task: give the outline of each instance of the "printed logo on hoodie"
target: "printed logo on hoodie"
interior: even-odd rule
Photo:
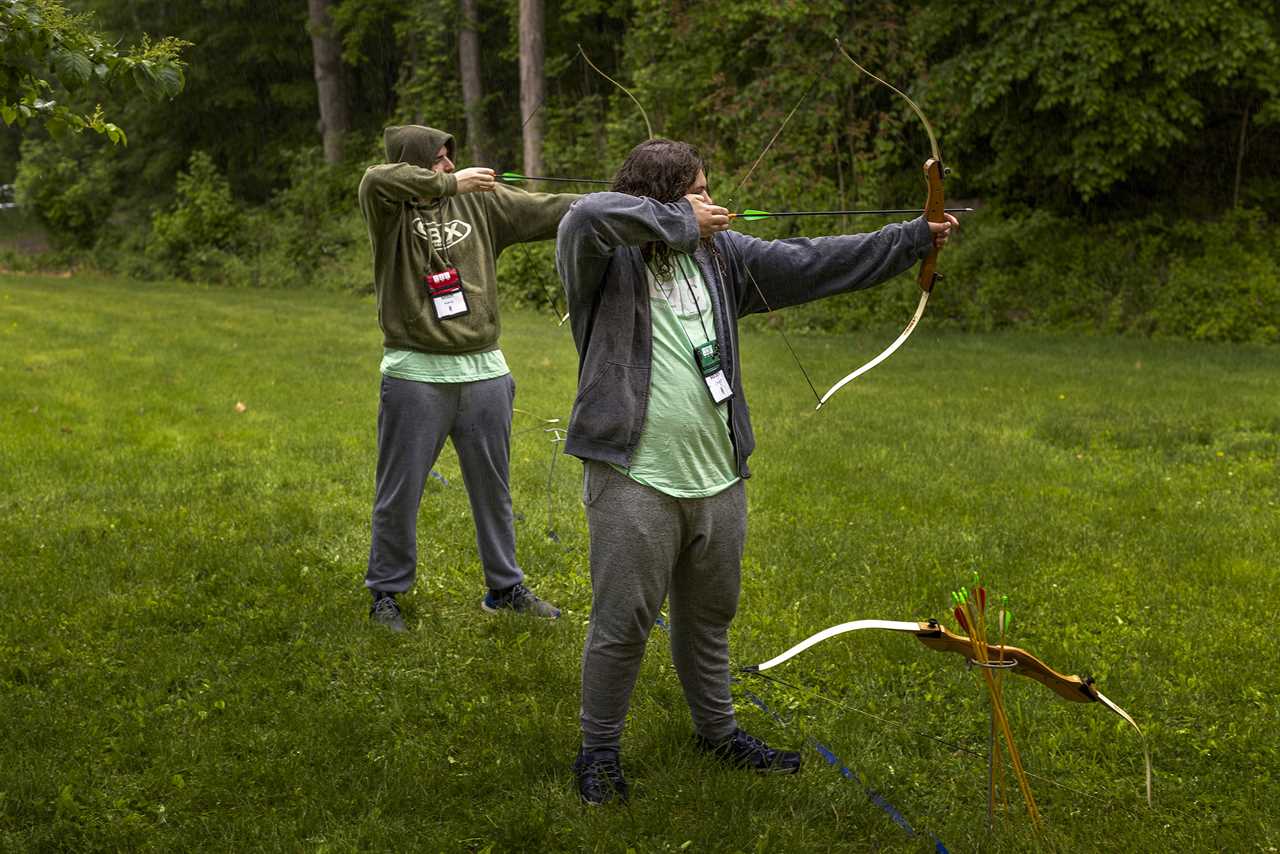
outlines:
[[[423,239],[428,241],[436,251],[443,251],[465,240],[472,232],[472,225],[457,219],[442,224],[432,220],[424,220],[420,218],[414,218],[412,225],[414,232]]]

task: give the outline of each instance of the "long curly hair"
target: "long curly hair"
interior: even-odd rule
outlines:
[[[651,198],[664,203],[672,203],[684,198],[700,171],[707,173],[706,164],[696,148],[684,142],[658,138],[643,142],[633,148],[614,177],[611,189],[616,192]],[[656,277],[665,278],[674,273],[671,247],[665,243],[655,242],[641,248],[646,262],[653,265]]]

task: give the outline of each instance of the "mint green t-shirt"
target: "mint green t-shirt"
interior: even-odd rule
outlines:
[[[710,300],[698,266],[691,256],[677,254],[674,281],[657,282],[651,270],[648,275],[653,341],[649,400],[642,432],[629,469],[617,468],[634,480],[674,497],[699,498],[715,495],[737,482],[739,477],[728,425],[728,401],[715,405],[695,361],[692,348],[714,338],[715,330]]]
[[[401,379],[421,382],[452,383],[472,382],[503,376],[510,372],[501,350],[494,350],[482,353],[462,355],[425,353],[416,351],[386,348],[379,368],[384,375]]]

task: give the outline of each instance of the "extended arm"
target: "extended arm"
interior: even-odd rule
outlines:
[[[844,292],[874,286],[908,269],[932,250],[932,239],[929,225],[922,217],[909,222],[889,225],[875,232],[837,237],[801,238],[765,241],[736,232],[727,232],[722,239],[728,247],[731,263],[741,265],[744,281],[739,282],[737,295],[739,315],[800,304]]]

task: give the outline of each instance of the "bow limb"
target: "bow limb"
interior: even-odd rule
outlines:
[[[931,145],[932,158],[941,164],[942,158],[939,147],[933,128],[921,108],[904,92],[868,70],[852,58],[844,47],[839,38],[835,38],[835,45],[841,55],[856,68],[864,74],[882,84],[903,98],[923,123]]]
[[[938,142],[932,126],[919,106],[904,92],[868,70],[851,57],[837,38],[836,47],[839,53],[860,72],[887,87],[905,100],[920,119],[929,138],[932,156],[923,166],[927,192],[923,215],[930,222],[944,222],[946,218],[944,183],[945,171]],[[897,339],[876,356],[835,383],[819,399],[816,409],[820,408],[848,383],[875,367],[895,352],[911,335],[923,314],[934,285],[942,276],[936,269],[939,250],[935,245],[921,264],[917,277],[922,293],[916,312]]]
[[[741,668],[745,672],[762,672],[783,663],[788,660],[815,645],[838,635],[864,629],[877,629],[916,633],[928,624],[917,622],[903,621],[873,620],[869,619],[849,622],[830,627],[808,637],[779,655],[760,664]]]
[[[629,97],[639,110],[645,123],[649,140],[654,139],[653,131],[647,114],[640,102],[632,92],[613,78],[603,72],[589,57],[579,42],[577,46],[579,53],[590,67],[603,78],[611,83]]]
[[[835,42],[838,52],[860,72],[885,86],[904,99],[921,121],[928,136],[932,156],[923,166],[927,189],[927,195],[924,211],[926,219],[931,222],[945,222],[944,176],[946,172],[936,135],[931,124],[918,104],[904,92],[870,71],[854,60],[837,37]],[[924,292],[931,292],[934,284],[941,276],[936,271],[938,250],[935,246],[922,264],[917,280]],[[915,323],[906,330],[908,335]]]
[[[915,313],[897,339],[878,355],[858,368],[846,375],[831,386],[819,399],[815,409],[819,409],[845,385],[878,365],[895,352],[909,337],[923,315],[930,295],[930,290],[923,290]]]

